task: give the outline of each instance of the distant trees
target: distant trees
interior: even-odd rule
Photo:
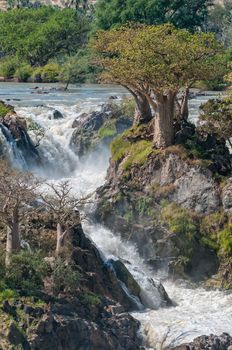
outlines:
[[[95,16],[95,28],[106,30],[123,25],[129,22],[133,22],[149,24],[160,24],[169,22],[180,28],[186,28],[193,31],[197,28],[201,27],[205,20],[208,12],[208,7],[211,2],[210,0],[98,0],[94,16]]]
[[[42,7],[37,9],[17,9],[5,12],[0,12],[0,58],[9,57],[13,56],[21,62],[23,61],[28,63],[32,66],[39,66],[44,65],[52,58],[67,54],[69,55],[76,53],[77,49],[83,46],[87,39],[87,33],[89,29],[89,20],[85,17],[78,14],[75,10],[66,8],[62,10],[49,7]]]
[[[231,0],[225,0],[223,5],[219,4],[215,4],[210,10],[205,24],[206,26],[205,30],[215,33],[218,39],[222,42],[224,46],[230,48],[232,44],[232,4]]]
[[[76,55],[65,57],[65,61],[61,67],[59,77],[59,81],[65,83],[65,89],[68,89],[69,84],[74,83],[95,82],[97,74],[100,70],[93,62],[93,55],[89,50],[85,49],[86,50],[79,50]]]
[[[0,178],[0,220],[5,226],[7,231],[6,250],[6,265],[10,264],[12,254],[18,253],[20,250],[20,225],[25,218],[32,214],[36,210],[33,205],[36,198],[36,190],[38,189],[39,183],[32,174],[22,172],[10,169],[5,163],[1,163]]]
[[[99,61],[104,70],[101,76],[102,81],[108,82],[117,83],[125,87],[134,96],[137,106],[137,111],[135,123],[140,123],[149,122],[155,114],[154,123],[154,145],[159,148],[164,148],[172,144],[174,140],[174,118],[176,106],[177,95],[181,88],[186,87],[186,95],[180,108],[180,114],[186,115],[186,101],[188,97],[188,90],[196,80],[214,78],[219,74],[221,75],[224,68],[222,63],[217,55],[222,49],[215,39],[213,35],[204,33],[191,34],[186,30],[179,30],[167,23],[166,25],[152,26],[123,27],[105,32],[100,31],[97,35],[95,40],[93,46],[100,56]]]

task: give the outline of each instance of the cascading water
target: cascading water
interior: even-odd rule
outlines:
[[[21,151],[17,146],[16,141],[13,137],[10,131],[4,125],[0,123],[0,131],[1,129],[0,138],[1,143],[3,146],[3,151],[7,156],[7,157],[11,164],[15,164],[13,165],[18,168],[28,169],[27,163]]]
[[[147,309],[140,312],[133,313],[135,317],[141,321],[143,331],[153,349],[161,349],[170,344],[174,345],[191,340],[198,335],[214,333],[218,335],[224,332],[232,333],[231,317],[232,313],[232,295],[219,291],[207,291],[202,288],[191,287],[180,281],[174,282],[170,280],[165,280],[165,274],[161,273],[157,275],[146,265],[133,244],[125,241],[101,225],[90,222],[84,222],[84,230],[100,249],[106,261],[110,259],[121,259],[142,288],[141,299]],[[18,115],[31,119],[44,130],[44,136],[40,143],[39,150],[44,166],[42,170],[39,166],[35,171],[55,182],[64,178],[70,180],[77,195],[91,193],[104,182],[109,158],[109,151],[104,148],[96,153],[89,155],[85,160],[79,160],[69,146],[73,121],[83,112],[94,110],[111,95],[121,95],[126,92],[117,87],[91,86],[84,86],[78,89],[74,89],[72,93],[63,93],[56,91],[42,96],[32,92],[30,84],[0,85],[0,93],[11,99],[18,98],[16,106]],[[175,303],[175,307],[163,308],[162,290],[159,284],[160,277],[169,296]],[[191,101],[190,110],[192,120],[196,120],[200,103],[208,99],[208,95]],[[55,120],[50,118],[53,109],[57,109],[63,114],[64,118]],[[4,142],[4,147],[10,147],[5,138],[0,132],[0,141]],[[12,154],[15,160],[18,155]],[[34,137],[32,132],[30,137]]]

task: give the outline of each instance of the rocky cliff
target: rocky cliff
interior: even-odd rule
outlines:
[[[26,119],[19,117],[15,112],[13,107],[4,103],[0,101],[0,155],[4,158],[15,162],[14,166],[19,167],[25,168],[26,171],[30,167],[42,165],[40,156],[36,147],[30,137],[28,133],[28,129]]]
[[[212,139],[202,140],[193,127],[189,133],[189,126],[176,137],[176,145],[161,151],[153,148],[151,138],[152,132],[148,126],[136,128],[132,128],[112,143],[112,156],[106,182],[98,191],[98,204],[96,214],[97,218],[112,229],[121,233],[126,239],[130,239],[137,243],[141,255],[155,268],[166,266],[172,274],[186,275],[196,280],[201,280],[210,277],[218,272],[223,273],[220,268],[229,258],[231,251],[230,239],[231,185],[231,160],[229,152],[223,144]],[[231,266],[226,266],[229,270],[227,282],[230,286],[231,279]]]
[[[124,275],[127,275],[127,281],[130,281],[127,293],[118,279],[112,265],[106,263],[95,246],[85,235],[80,224],[73,228],[66,240],[67,250],[65,254],[68,264],[79,271],[81,282],[74,281],[76,286],[72,291],[66,286],[59,288],[59,292],[54,292],[54,281],[49,277],[45,278],[43,292],[35,293],[33,297],[23,294],[30,289],[20,290],[20,295],[15,296],[9,295],[3,298],[1,293],[0,308],[0,349],[5,350],[13,349],[38,350],[86,350],[90,349],[109,350],[131,350],[142,349],[141,340],[138,335],[139,323],[125,311],[137,309],[137,305],[134,301],[136,297],[130,298],[130,294],[138,292],[139,287],[124,266]],[[28,241],[36,250],[36,244],[44,233],[46,239],[50,238],[50,245],[46,243],[46,254],[55,244],[55,235],[53,231],[53,224],[40,216],[38,221],[35,217],[31,219],[31,227],[28,233]],[[47,258],[51,266],[55,263],[54,257]],[[37,233],[37,237],[31,235],[32,225]],[[24,278],[29,271],[25,265],[24,272]]]

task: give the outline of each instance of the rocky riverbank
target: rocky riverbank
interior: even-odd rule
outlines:
[[[124,288],[122,283],[117,277],[113,265],[104,261],[96,247],[85,235],[80,224],[72,229],[65,245],[70,248],[65,253],[68,265],[80,272],[80,282],[76,281],[76,287],[70,291],[65,285],[58,293],[54,293],[54,281],[49,277],[44,278],[44,290],[33,297],[24,295],[23,291],[16,297],[10,295],[1,299],[0,314],[0,349],[7,350],[16,348],[30,350],[51,350],[58,349],[63,350],[86,349],[129,350],[142,349],[141,340],[138,334],[140,323],[126,312],[130,310],[136,310],[138,306],[135,302],[136,293],[139,301],[139,287],[125,267],[123,268],[124,274]],[[44,234],[47,240],[46,245],[47,255],[55,245],[55,233],[52,222],[40,216],[37,220],[34,216],[28,234],[28,242],[34,250]],[[55,263],[54,257],[45,259],[51,266]],[[37,236],[32,235],[32,227],[36,230]],[[23,274],[28,274],[26,266]],[[27,238],[27,232],[23,233]]]
[[[196,281],[211,279],[209,284],[227,287],[231,286],[232,267],[230,263],[231,243],[230,237],[231,189],[231,157],[225,145],[212,138],[202,139],[193,126],[189,125],[176,135],[176,144],[164,150],[154,149],[152,145],[152,131],[149,125],[130,129],[112,143],[112,156],[105,185],[98,189],[98,203],[96,215],[99,220],[125,238],[136,242],[141,255],[156,269],[166,266],[170,273],[180,277],[187,276]]]

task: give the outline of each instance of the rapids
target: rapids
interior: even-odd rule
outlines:
[[[207,291],[199,287],[188,285],[182,281],[174,282],[166,277],[165,271],[161,271],[157,275],[146,265],[133,244],[122,240],[119,236],[114,234],[109,229],[90,221],[83,223],[85,231],[97,245],[106,260],[110,258],[121,258],[142,288],[142,300],[147,309],[140,312],[133,313],[134,317],[140,320],[142,325],[142,333],[146,342],[151,349],[161,349],[170,344],[175,345],[191,340],[197,336],[211,333],[219,335],[223,332],[227,332],[232,335],[232,295],[221,291]],[[33,88],[36,84],[13,84],[1,83],[0,88],[0,99],[5,100],[16,107],[17,114],[37,123],[44,133],[39,149],[44,164],[43,168],[39,167],[31,169],[37,174],[53,182],[67,179],[71,181],[75,195],[93,193],[104,181],[109,160],[109,150],[103,148],[97,153],[91,154],[83,160],[79,160],[69,146],[70,139],[72,132],[72,123],[81,113],[96,110],[112,95],[122,96],[127,92],[116,86],[85,85],[80,87],[73,87],[69,93],[53,90],[47,94],[39,94]],[[20,155],[14,154],[14,144],[9,142],[0,130],[0,138],[8,152],[9,158],[17,161],[17,166],[25,167]],[[196,123],[199,105],[209,99],[209,94],[190,100],[190,119]],[[176,307],[163,308],[158,288],[160,278],[169,296],[175,303]],[[63,119],[49,119],[55,109],[59,110],[64,115]],[[30,135],[32,139],[36,136],[31,131]],[[47,89],[47,85],[42,85],[43,89]]]

